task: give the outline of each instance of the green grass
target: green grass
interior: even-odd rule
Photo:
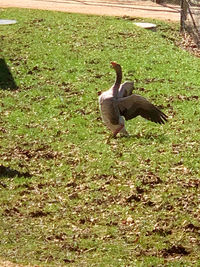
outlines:
[[[0,181],[0,257],[14,262],[44,266],[199,266],[200,218],[199,196],[200,192],[200,154],[199,109],[200,63],[199,59],[180,49],[173,43],[179,41],[178,25],[156,21],[158,28],[157,32],[146,31],[133,25],[133,20],[126,18],[99,17],[64,13],[14,9],[5,9],[1,11],[1,18],[17,19],[17,25],[1,26],[1,62],[5,63],[0,73],[1,78],[0,85],[0,131],[1,166]],[[108,89],[114,81],[115,73],[110,67],[110,61],[117,61],[123,66],[124,80],[135,80],[135,92],[144,96],[160,107],[169,117],[169,122],[165,126],[156,125],[141,118],[127,122],[127,128],[131,134],[130,138],[117,138],[106,144],[109,133],[102,123],[99,112],[97,96],[98,91]],[[12,75],[5,68],[6,63]]]

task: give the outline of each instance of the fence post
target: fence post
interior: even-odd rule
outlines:
[[[185,30],[185,22],[187,15],[187,11],[185,7],[186,6],[184,2],[185,2],[185,0],[181,0],[181,12],[180,25],[181,23],[180,28],[181,32]]]

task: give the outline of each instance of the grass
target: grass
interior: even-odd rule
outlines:
[[[18,23],[14,25],[1,27],[1,47],[0,120],[1,138],[0,199],[0,256],[14,262],[44,266],[199,266],[200,218],[199,194],[200,190],[199,135],[199,109],[200,60],[173,44],[179,40],[178,25],[156,21],[158,28],[157,32],[148,31],[135,27],[131,18],[122,18],[100,17],[53,12],[13,9],[2,9],[1,18],[17,19]],[[160,107],[169,117],[169,122],[165,126],[156,125],[141,118],[127,122],[127,128],[131,134],[131,138],[117,138],[106,144],[109,132],[102,124],[98,108],[97,91],[109,89],[116,76],[108,63],[115,60],[123,66],[124,80],[135,80],[135,92],[144,96]]]

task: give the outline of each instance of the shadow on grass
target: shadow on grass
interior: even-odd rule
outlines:
[[[20,172],[16,170],[9,168],[11,167],[6,167],[2,165],[0,165],[0,178],[2,178],[9,177],[7,178],[21,177],[30,178],[31,176],[32,175],[28,172]]]
[[[121,137],[125,139],[126,139],[126,138],[130,140],[131,139],[135,140],[136,139],[144,140],[155,141],[155,140],[161,143],[163,143],[168,140],[168,137],[164,134],[149,133],[143,134],[137,133],[139,134],[132,135],[132,134],[127,137]]]
[[[156,143],[160,143],[162,144],[169,140],[168,136],[167,136],[163,133],[159,134],[153,133],[149,133],[143,134],[140,133],[136,134],[129,134],[129,136],[118,136],[115,138],[108,138],[106,141],[107,144],[112,144],[112,140],[125,141],[131,141],[135,142],[137,140],[143,141],[144,143],[156,141]]]
[[[9,90],[14,90],[18,88],[12,75],[10,70],[5,61],[3,58],[0,58],[0,89]]]

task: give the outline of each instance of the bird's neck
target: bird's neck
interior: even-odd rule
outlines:
[[[112,92],[114,97],[117,97],[119,88],[122,80],[122,71],[120,70],[118,71],[116,71],[116,79],[114,84],[112,88]]]

